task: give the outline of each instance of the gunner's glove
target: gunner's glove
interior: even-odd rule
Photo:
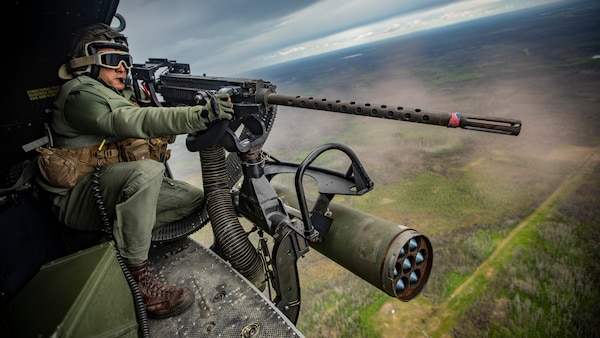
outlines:
[[[233,108],[233,104],[230,100],[228,94],[224,93],[219,93],[212,95],[208,98],[205,106],[201,113],[201,116],[206,119],[209,123],[218,120],[226,119],[231,120],[233,117],[234,112]]]

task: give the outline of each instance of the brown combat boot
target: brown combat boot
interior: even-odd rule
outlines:
[[[146,261],[142,263],[133,265],[127,265],[133,277],[138,284],[141,291],[148,316],[152,318],[165,318],[180,314],[187,310],[194,301],[194,294],[189,288],[181,286],[173,286],[162,284],[152,277],[150,263]]]

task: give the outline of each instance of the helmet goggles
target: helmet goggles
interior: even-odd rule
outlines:
[[[95,64],[104,67],[112,69],[118,69],[122,64],[125,69],[131,69],[133,65],[133,61],[132,57],[128,52],[120,51],[98,51],[94,56]]]

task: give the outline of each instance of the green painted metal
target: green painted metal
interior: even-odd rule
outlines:
[[[433,253],[432,246],[428,238],[415,230],[336,203],[330,203],[329,208],[332,224],[326,237],[320,242],[309,242],[310,246],[353,273],[386,293],[403,301],[411,300],[419,294],[429,278],[433,262]],[[288,187],[277,184],[273,184],[277,192],[292,207],[296,208],[298,204],[296,194]]]
[[[137,337],[137,324],[131,291],[116,258],[114,246],[110,243],[104,243],[48,263],[42,267],[38,273],[16,297],[5,310],[13,335],[21,337]]]

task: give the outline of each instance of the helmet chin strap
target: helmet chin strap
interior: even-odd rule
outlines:
[[[100,66],[96,65],[91,65],[90,70],[88,76],[89,76],[95,79],[98,79],[99,75]]]

